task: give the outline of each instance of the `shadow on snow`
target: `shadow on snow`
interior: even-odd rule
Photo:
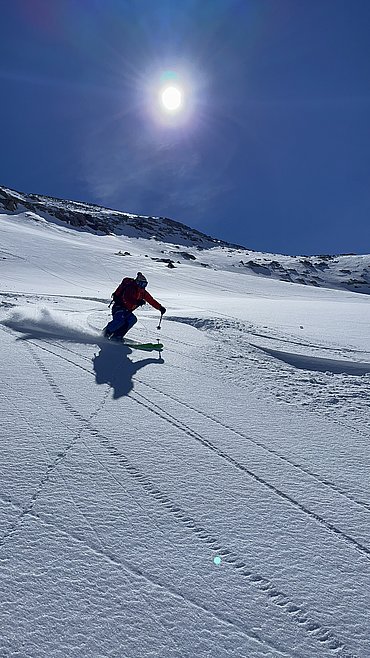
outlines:
[[[53,322],[37,319],[27,320],[23,317],[14,315],[1,323],[21,334],[16,340],[42,340],[47,342],[53,339],[63,342],[90,345],[97,345],[100,350],[92,359],[92,363],[95,376],[95,380],[98,385],[107,384],[113,389],[113,399],[118,399],[129,394],[133,389],[134,385],[133,380],[134,375],[141,369],[150,364],[163,364],[164,360],[160,356],[147,358],[133,362],[128,356],[134,351],[128,346],[118,343],[110,343],[97,333],[90,333],[81,329]]]
[[[108,384],[113,390],[113,398],[118,399],[129,394],[133,388],[133,377],[138,371],[147,365],[152,364],[164,364],[163,359],[159,356],[156,358],[147,358],[134,362],[127,357],[132,351],[128,346],[117,344],[112,344],[108,342],[104,342],[100,344],[100,353],[93,358],[93,366],[95,373],[96,384]]]

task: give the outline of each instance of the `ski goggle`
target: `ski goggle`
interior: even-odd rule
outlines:
[[[144,288],[147,286],[147,281],[140,280],[136,282],[139,287]]]

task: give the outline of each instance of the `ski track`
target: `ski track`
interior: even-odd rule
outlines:
[[[293,654],[287,652],[275,643],[267,640],[254,631],[246,628],[236,620],[233,620],[228,616],[214,610],[209,606],[201,603],[195,599],[184,594],[169,584],[163,582],[153,574],[148,574],[126,560],[119,559],[105,548],[101,548],[92,542],[88,542],[71,531],[67,531],[49,520],[44,519],[39,515],[32,512],[31,516],[45,525],[56,529],[59,533],[65,537],[70,538],[96,555],[106,560],[113,566],[119,569],[124,569],[133,575],[143,579],[151,585],[167,592],[173,597],[180,600],[213,617],[217,621],[232,627],[238,632],[249,639],[254,641],[263,646],[268,646],[275,651],[280,656],[286,656],[293,658]],[[358,658],[352,654],[339,654],[345,658]]]
[[[369,434],[368,433],[342,419],[338,420],[328,413],[321,411],[322,414],[332,422],[341,427],[344,427],[355,432],[359,435],[369,439]],[[54,345],[60,349],[68,351],[79,358],[90,362],[90,359],[80,354],[65,346],[61,347],[61,345],[52,341],[51,338],[44,342],[47,342]],[[310,475],[318,479],[327,486],[331,486],[336,487],[336,485],[327,481],[321,480],[319,475],[315,474],[308,469],[291,461],[290,463]],[[255,441],[250,437],[241,433],[226,425],[224,427],[245,439],[253,442],[260,447],[269,451],[267,447],[262,444]],[[177,368],[183,372],[187,372],[191,374],[198,375],[200,372],[194,369],[182,366],[177,366],[174,364],[170,364],[170,367]],[[179,340],[163,334],[167,340],[188,347],[195,348],[196,345]],[[221,422],[194,408],[188,405],[190,409],[208,418],[221,425]],[[184,356],[184,353],[176,350],[172,348],[166,348],[166,351],[180,356]],[[354,498],[352,501],[370,510],[370,505]],[[95,330],[100,332],[101,328],[89,322],[88,321],[89,326]],[[338,487],[338,491],[349,498],[351,495]],[[240,354],[231,347],[230,350],[235,357]],[[289,459],[276,452],[275,454],[280,458],[289,461]],[[290,341],[278,338],[274,338],[274,340],[281,340],[289,343]],[[173,398],[176,401],[185,406],[187,404]],[[159,392],[170,397],[169,394],[163,392],[156,389]],[[211,340],[216,340],[215,337],[211,336]],[[313,410],[309,408],[310,413],[314,413]],[[336,348],[326,347],[329,350]],[[71,362],[79,368],[78,364]],[[273,338],[270,336],[266,336],[266,338]],[[225,317],[232,318],[232,316],[225,316]],[[303,343],[296,343],[303,346]],[[269,449],[273,453],[274,453],[273,449]],[[137,379],[134,381],[142,381]],[[347,350],[350,351],[357,351],[355,350]],[[314,412],[318,415],[319,412]]]
[[[6,541],[12,537],[23,524],[25,519],[33,510],[35,504],[54,471],[66,457],[81,437],[83,428],[80,428],[74,436],[70,440],[63,450],[58,453],[55,459],[48,463],[44,475],[39,482],[27,505],[23,507],[16,506],[10,501],[13,506],[21,510],[19,515],[10,526],[0,539],[0,547],[4,545]],[[59,400],[64,397],[56,385],[47,369],[37,355],[33,353],[32,349],[29,345],[25,345],[30,351],[37,365],[42,371],[51,387],[53,388],[56,396]],[[100,411],[108,398],[109,391],[107,391],[98,407],[89,416],[88,422],[94,418]],[[72,415],[80,420],[79,414],[74,409],[64,398],[63,401],[64,405]],[[35,433],[30,424],[26,421],[34,434]]]
[[[180,405],[185,407],[230,432],[250,442],[300,471],[312,477],[326,487],[346,498],[350,501],[370,512],[370,504],[359,500],[354,496],[336,484],[328,480],[323,478],[318,474],[306,467],[297,463],[288,457],[282,454],[258,440],[235,429],[203,411],[201,411],[189,404],[180,400],[172,395],[159,389],[151,384],[150,385],[136,377],[135,381],[148,388],[155,391],[168,398]]]
[[[223,313],[218,310],[212,310],[214,317],[210,318],[200,318],[181,316],[167,316],[165,320],[184,323],[199,329],[208,328],[212,330],[218,329],[217,325],[221,320],[228,329],[237,329],[239,333],[247,334],[253,336],[262,338],[296,345],[300,347],[307,347],[315,349],[335,351],[340,353],[344,352],[362,354],[366,353],[362,350],[346,347],[337,347],[330,344],[325,345],[319,344],[308,343],[298,339],[295,334],[289,334],[285,332],[283,336],[278,334],[276,329],[269,329],[270,334],[262,333],[251,322],[247,322],[235,316]]]
[[[137,377],[135,381],[143,386],[160,394],[206,419],[211,421],[217,425],[250,442],[303,473],[313,478],[325,487],[329,488],[335,493],[344,497],[349,501],[370,512],[370,504],[360,500],[350,493],[335,483],[323,478],[318,474],[306,467],[296,462],[256,439],[235,429],[219,420],[187,403],[164,391],[151,384],[150,385]],[[61,348],[57,343],[50,343],[59,348],[71,352],[73,355],[90,362],[89,358],[83,356],[64,346]],[[189,428],[175,417],[172,417],[173,421],[181,423],[190,433],[195,431]],[[157,407],[164,413],[170,416],[162,407]],[[154,403],[143,396],[146,401],[156,406]],[[350,430],[357,430],[351,426],[347,426]],[[338,421],[338,425],[346,425]],[[74,365],[81,366],[71,361]],[[89,369],[88,373],[93,374]]]
[[[22,509],[21,513],[9,531],[0,539],[0,548],[7,539],[12,537],[23,523],[27,516],[32,516],[40,520],[47,525],[53,525],[60,533],[68,536],[81,543],[95,553],[107,559],[117,567],[126,569],[135,575],[143,578],[153,585],[164,589],[174,596],[211,615],[218,621],[231,626],[248,638],[256,641],[262,645],[268,646],[282,656],[292,656],[275,643],[262,638],[255,632],[247,629],[236,620],[232,620],[227,616],[215,611],[209,607],[184,594],[152,575],[150,576],[131,564],[115,558],[103,548],[99,548],[75,534],[62,529],[57,525],[45,520],[39,515],[32,511],[38,497],[55,469],[67,455],[81,437],[83,431],[87,430],[92,436],[97,437],[110,454],[119,455],[120,461],[125,460],[125,470],[142,483],[147,480],[146,484],[154,491],[152,483],[139,473],[133,465],[110,445],[108,439],[101,434],[91,425],[91,421],[101,410],[109,394],[109,387],[107,390],[103,400],[87,419],[75,409],[61,391],[50,372],[31,346],[26,344],[35,362],[42,372],[56,397],[72,416],[78,419],[82,424],[79,430],[66,447],[48,467],[45,475],[41,480],[27,507]],[[97,536],[99,543],[103,546],[99,536],[89,522],[89,524]],[[46,350],[50,353],[59,356],[49,350]],[[342,645],[338,642],[336,648]],[[40,347],[33,342],[33,346]],[[171,508],[175,509],[172,503]]]
[[[260,333],[253,324],[244,322],[234,316],[223,313],[217,310],[213,319],[203,319],[169,316],[167,320],[181,322],[202,330],[206,328],[212,330],[206,334],[220,347],[217,335],[212,335],[220,321],[232,329],[237,329],[239,339],[241,331],[248,335],[295,345],[315,349],[322,349],[342,354],[343,352],[365,354],[362,350],[325,345],[317,345],[297,340],[296,336],[282,336]],[[26,297],[45,299],[59,298],[74,299],[81,299],[106,304],[107,300],[102,298],[77,295],[63,295],[23,293],[13,293],[5,292],[0,294],[11,298]],[[332,422],[338,425],[354,431],[360,436],[369,439],[369,433],[342,419],[338,420],[329,411],[305,408],[316,415],[322,414]],[[195,348],[194,344],[163,334],[167,340],[178,345]],[[226,337],[229,343],[228,350],[232,356],[239,356],[239,352],[234,349],[232,341]],[[87,319],[88,325],[96,331],[101,331],[101,327],[98,327],[90,321],[91,314]],[[167,351],[184,357],[184,353],[170,347]],[[191,368],[184,368],[182,365],[181,370],[197,375],[198,371]],[[370,509],[369,505],[353,498],[353,501]],[[102,312],[101,308],[91,309]],[[252,344],[247,340],[247,344],[250,348]],[[250,441],[250,437],[243,437]],[[176,368],[172,363],[171,367]],[[68,350],[75,354],[73,350]]]
[[[260,484],[268,488],[284,500],[288,502],[325,527],[333,532],[366,556],[370,561],[370,549],[365,546],[355,539],[343,532],[332,523],[326,520],[320,515],[314,512],[291,496],[252,471],[236,459],[203,437],[181,421],[155,403],[139,393],[133,394],[129,396],[150,411],[170,423],[214,452],[220,457],[231,464],[236,468],[249,476]],[[137,401],[136,397],[143,398]]]
[[[104,446],[110,454],[115,456],[118,462],[132,478],[142,486],[144,490],[180,522],[193,532],[197,538],[206,544],[208,548],[219,555],[242,576],[243,580],[253,586],[258,592],[267,596],[269,601],[287,613],[291,619],[320,643],[341,658],[358,658],[355,654],[349,651],[331,629],[312,619],[309,612],[302,606],[295,604],[287,594],[273,584],[270,579],[254,572],[234,551],[219,545],[218,540],[213,537],[182,509],[156,487],[145,474],[141,473],[114,445],[91,424],[90,418],[98,413],[96,409],[88,419],[84,418],[70,403],[60,390],[49,370],[36,355],[40,369],[47,380],[58,400],[75,418],[80,420],[84,428]],[[132,399],[160,417],[199,441],[240,470],[250,475],[254,479],[276,493],[285,500],[293,504],[320,523],[365,554],[370,554],[369,550],[325,520],[277,488],[251,472],[238,462],[192,430],[160,408],[151,401],[145,398],[145,402],[136,399],[131,395]],[[27,341],[33,346],[67,362],[93,376],[91,370],[32,341]],[[32,514],[33,502],[31,508],[27,510],[28,516]],[[80,437],[83,429],[79,429],[78,436]],[[65,349],[58,344],[59,349]],[[70,350],[76,357],[76,353]],[[77,541],[83,541],[77,537]]]
[[[233,347],[234,341],[229,339],[229,335],[224,336],[222,344],[219,341],[219,336],[213,334],[217,328],[217,323],[221,321],[225,327],[226,326],[230,329],[237,329],[238,333],[238,339],[240,339],[240,333],[280,342],[290,345],[292,344],[302,347],[307,347],[313,349],[325,350],[338,353],[340,356],[345,352],[364,355],[369,353],[357,349],[351,348],[338,347],[330,345],[318,345],[297,340],[295,336],[282,337],[264,334],[256,331],[254,326],[232,316],[216,311],[215,312],[215,317],[210,319],[189,318],[178,316],[168,317],[167,320],[187,324],[201,330],[208,330],[207,335],[212,341],[216,342],[218,347],[222,348],[227,340],[228,346],[228,353],[233,357],[240,357],[240,352]],[[318,415],[322,414],[331,421],[338,425],[354,431],[359,435],[369,439],[369,433],[342,419],[339,421],[329,412],[322,409],[320,412],[311,408],[306,409],[312,413]],[[164,334],[163,334],[169,342],[194,348],[197,346]],[[172,348],[165,348],[169,352],[179,355],[184,356],[184,353]],[[181,370],[195,374],[199,374],[197,370],[181,367]],[[246,344],[248,348],[261,349],[246,340]],[[95,325],[94,330],[100,330]],[[177,367],[171,363],[171,367]],[[222,316],[221,320],[218,316]]]
[[[304,513],[353,547],[370,561],[370,549],[357,540],[335,526],[335,525],[294,498],[252,471],[236,459],[218,447],[161,407],[146,397],[138,393],[131,393],[129,397],[153,413],[182,431],[186,434],[214,452],[220,457],[242,472],[249,476],[260,484],[272,491],[281,498],[295,507]],[[40,346],[33,342],[32,344],[76,366],[92,375],[92,371],[52,351]],[[322,483],[327,486],[337,493],[343,495],[351,501],[362,506],[362,503],[357,500],[353,501],[350,497],[343,493],[339,487],[332,487],[325,481]],[[65,397],[59,390],[57,397]],[[192,407],[192,410],[202,414]]]

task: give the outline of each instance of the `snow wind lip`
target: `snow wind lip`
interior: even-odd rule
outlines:
[[[262,351],[287,364],[299,369],[320,372],[328,372],[334,374],[344,374],[356,376],[370,374],[370,363],[364,362],[358,362],[317,357],[280,351],[256,345],[252,346]]]

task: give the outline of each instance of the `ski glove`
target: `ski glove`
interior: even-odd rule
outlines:
[[[163,316],[166,312],[166,308],[162,306],[161,306],[159,310],[160,310],[160,311]]]

